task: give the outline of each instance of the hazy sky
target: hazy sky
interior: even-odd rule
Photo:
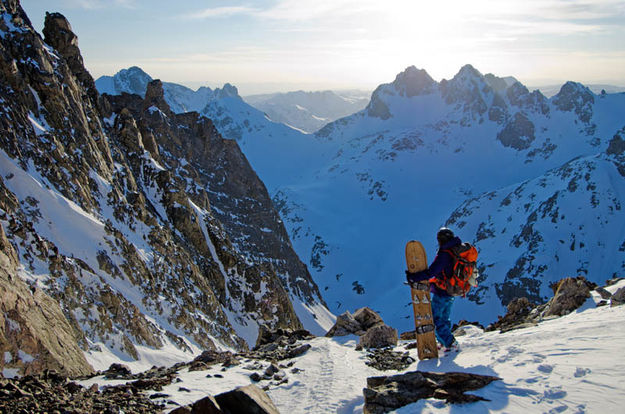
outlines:
[[[425,69],[436,80],[453,77],[464,64],[469,63],[483,73],[515,77],[527,85],[560,84],[567,80],[625,85],[625,0],[403,0],[251,0],[247,1],[153,0],[21,0],[22,5],[40,33],[46,11],[58,11],[67,17],[79,39],[79,44],[87,67],[95,78],[135,65],[141,67],[153,77],[194,86],[205,85],[217,88],[227,81],[237,86],[242,94],[301,89],[373,88],[379,84],[392,81],[397,74],[410,65]]]

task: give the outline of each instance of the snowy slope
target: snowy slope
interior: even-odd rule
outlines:
[[[173,112],[178,113],[193,111],[199,112],[205,106],[208,101],[224,96],[237,95],[236,89],[227,83],[222,89],[217,88],[214,91],[207,87],[200,87],[195,91],[182,85],[164,81],[163,86],[167,101]],[[142,97],[145,95],[148,83],[152,81],[152,77],[138,67],[134,66],[127,69],[123,69],[113,76],[102,76],[95,81],[96,87],[101,94],[118,95],[125,93],[136,94]]]
[[[625,386],[623,380],[625,363],[620,356],[625,338],[625,306],[594,308],[594,301],[589,298],[588,307],[561,318],[544,322],[535,327],[502,333],[494,332],[485,333],[474,327],[464,327],[465,335],[459,337],[461,352],[435,360],[418,361],[416,350],[407,351],[417,361],[403,371],[462,372],[499,376],[501,380],[473,393],[492,400],[462,405],[446,405],[442,400],[428,399],[400,408],[396,413],[431,412],[437,413],[460,412],[499,412],[516,413],[539,412],[618,412],[625,401]],[[366,351],[355,351],[357,337],[349,336],[341,338],[317,338],[311,341],[312,348],[303,356],[293,359],[294,365],[286,370],[289,383],[270,387],[268,394],[281,412],[300,413],[361,413],[364,403],[363,390],[368,376],[393,375],[398,371],[378,371],[366,365]],[[209,395],[214,395],[252,382],[249,377],[252,361],[219,371],[215,368],[207,371],[183,372],[177,377],[181,380],[165,387],[162,392],[170,396],[166,398],[179,404],[187,404]],[[109,383],[100,376],[81,383],[87,386],[97,382],[101,387]],[[625,283],[607,288],[613,292]],[[404,352],[405,341],[395,350]],[[263,370],[269,363],[262,361]],[[224,378],[215,377],[216,372]]]
[[[466,64],[453,79],[436,82],[423,70],[409,67],[392,82],[378,86],[365,110],[329,124],[312,136],[273,122],[235,95],[211,101],[200,112],[213,120],[223,136],[236,139],[255,170],[266,185],[289,231],[294,247],[301,259],[307,263],[331,311],[338,313],[370,305],[393,325],[403,330],[410,329],[411,317],[408,294],[404,285],[404,243],[411,239],[423,240],[431,260],[436,250],[435,232],[465,200],[529,180],[533,180],[577,157],[591,157],[604,152],[615,133],[623,127],[625,94],[596,95],[582,84],[567,82],[557,95],[549,99],[537,91],[530,91],[512,77],[500,78],[491,74],[484,75]],[[479,310],[476,301],[460,300],[453,318],[462,318],[466,313],[477,314],[486,324],[502,312],[508,296],[495,291],[489,291],[490,301]],[[511,259],[500,260],[497,250],[487,249],[480,254],[483,265],[501,262],[497,272],[483,271],[490,279],[484,285],[491,287],[501,283],[521,255],[521,246],[508,249],[501,247]],[[590,261],[594,256],[615,257],[605,252],[609,245],[600,245],[580,234],[577,239],[588,247],[580,261]],[[473,225],[454,229],[467,241],[477,241],[480,221]],[[616,214],[603,217],[612,225],[620,226],[620,216]],[[575,270],[556,267],[549,280],[566,276],[557,272]],[[547,266],[540,274],[546,276],[553,261],[543,260],[539,266]],[[604,279],[604,275],[590,272],[586,275],[592,280]],[[608,188],[605,175],[596,179]],[[615,262],[605,268],[614,268],[621,265]]]
[[[476,245],[481,255],[482,284],[477,291],[470,294],[471,299],[491,306],[468,307],[465,300],[458,310],[458,314],[470,314],[472,318],[487,320],[492,317],[489,311],[498,302],[524,296],[537,303],[544,301],[552,292],[549,285],[562,277],[583,275],[596,281],[622,274],[625,264],[625,221],[621,206],[625,198],[625,179],[619,169],[624,167],[611,154],[604,154],[576,159],[537,178],[471,199],[452,213],[446,225],[475,236]]]
[[[315,132],[326,124],[335,120],[352,114],[363,109],[368,103],[370,94],[363,91],[338,92],[332,91],[306,92],[302,91],[293,92],[245,96],[244,100],[256,108],[266,113],[272,120],[289,125],[308,133]]]
[[[436,250],[435,232],[465,199],[538,177],[576,157],[596,155],[605,151],[611,138],[622,126],[625,109],[625,95],[596,96],[582,85],[569,81],[553,99],[547,99],[538,92],[530,92],[518,82],[482,74],[467,64],[453,79],[437,83],[424,71],[412,67],[398,75],[394,83],[382,85],[374,92],[369,106],[361,112],[328,125],[315,134],[323,150],[318,162],[320,167],[295,185],[272,185],[277,189],[274,200],[287,224],[296,249],[304,260],[309,260],[319,285],[331,310],[337,313],[367,305],[372,307],[394,326],[407,330],[412,323],[408,295],[404,285],[404,243],[411,239],[423,240],[431,261]],[[480,310],[474,301],[456,308],[453,319],[478,317],[484,322],[491,322],[503,309],[506,297],[491,291],[492,301]],[[604,251],[613,247],[584,240],[589,255],[579,259],[585,261],[598,257],[615,258]],[[454,228],[464,240],[476,242],[478,222],[474,227]],[[499,260],[494,250],[485,250],[480,257],[481,263],[490,264]],[[622,177],[606,174],[596,179],[608,190],[611,184],[604,180],[615,179],[617,188]],[[621,226],[622,220],[617,213],[601,217],[611,226]],[[511,262],[498,269],[489,287],[515,265]],[[590,280],[605,278],[606,274],[589,272]],[[246,151],[253,165],[259,156]],[[617,268],[621,262],[612,262],[608,267]],[[582,215],[596,213],[582,208]],[[566,275],[557,273],[549,278],[559,278]],[[621,192],[614,195],[622,202]],[[554,272],[566,270],[554,266]],[[507,252],[505,240],[501,248]],[[258,168],[262,178],[265,170]]]
[[[221,134],[226,138],[236,140],[242,148],[256,171],[263,171],[262,180],[273,195],[274,185],[299,180],[305,170],[310,170],[318,165],[317,159],[321,150],[313,138],[289,126],[270,120],[264,113],[245,102],[238,94],[236,87],[226,83],[223,88],[212,91],[208,88],[204,87],[194,91],[181,85],[163,81],[165,99],[174,113],[183,113],[189,111],[195,111],[211,119]],[[144,96],[148,83],[153,79],[137,66],[119,71],[115,76],[104,76],[95,81],[100,93],[119,95],[124,92]]]

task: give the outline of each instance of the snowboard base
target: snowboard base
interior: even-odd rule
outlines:
[[[411,296],[415,321],[415,331],[418,353],[418,357],[420,360],[432,358],[438,358],[438,352],[432,313],[430,297],[430,288],[429,283],[420,282],[411,285]],[[421,243],[417,241],[409,241],[406,246],[406,261],[409,271],[412,273],[427,269],[427,260],[425,251]]]

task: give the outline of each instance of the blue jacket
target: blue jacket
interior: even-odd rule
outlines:
[[[461,244],[462,242],[459,237],[454,237],[454,238],[440,247],[434,260],[431,264],[428,269],[418,272],[408,274],[408,280],[411,282],[417,282],[434,278],[443,280],[445,276],[443,275],[451,275],[453,272],[453,259],[450,253],[444,251],[452,248]],[[432,283],[430,287],[431,292],[441,296],[449,296],[446,291],[442,290]]]

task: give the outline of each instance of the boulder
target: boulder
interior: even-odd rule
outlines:
[[[573,311],[581,306],[590,296],[591,287],[583,276],[575,278],[565,278],[559,281],[553,298],[548,302],[546,311],[543,316],[545,317],[552,316],[563,316]]]
[[[125,365],[117,363],[112,363],[106,371],[103,372],[103,373],[107,379],[129,379],[132,375],[131,371],[129,367]]]
[[[625,304],[625,287],[619,289],[612,295],[610,303],[611,306],[617,306]]]
[[[365,331],[379,323],[383,323],[382,318],[374,311],[367,307],[364,307],[357,310],[353,315],[354,319],[360,324],[361,328]]]
[[[367,349],[374,348],[380,348],[392,346],[396,346],[398,342],[398,335],[397,330],[383,323],[375,326],[367,330],[365,334],[360,337],[359,345]]]
[[[325,337],[344,336],[351,334],[355,334],[362,331],[361,325],[353,316],[348,310],[342,314],[338,316],[335,325],[326,333]]]
[[[416,331],[413,330],[413,331],[402,332],[400,335],[400,339],[403,340],[415,340],[416,338]]]
[[[500,317],[498,321],[491,324],[484,330],[488,331],[493,331],[498,329],[503,332],[523,326],[535,305],[529,301],[525,296],[520,298],[515,298],[507,305],[507,313],[502,317]]]
[[[240,387],[228,392],[215,396],[216,401],[223,413],[228,414],[244,413],[255,414],[278,414],[279,412],[267,394],[261,389],[253,384],[248,386]]]
[[[464,393],[479,389],[500,378],[492,376],[456,372],[440,373],[414,371],[400,375],[373,377],[367,378],[367,387],[363,389],[365,403],[363,413],[368,414],[386,413],[415,402],[420,399],[433,398],[442,399],[450,403],[464,403],[485,400],[481,397]]]

